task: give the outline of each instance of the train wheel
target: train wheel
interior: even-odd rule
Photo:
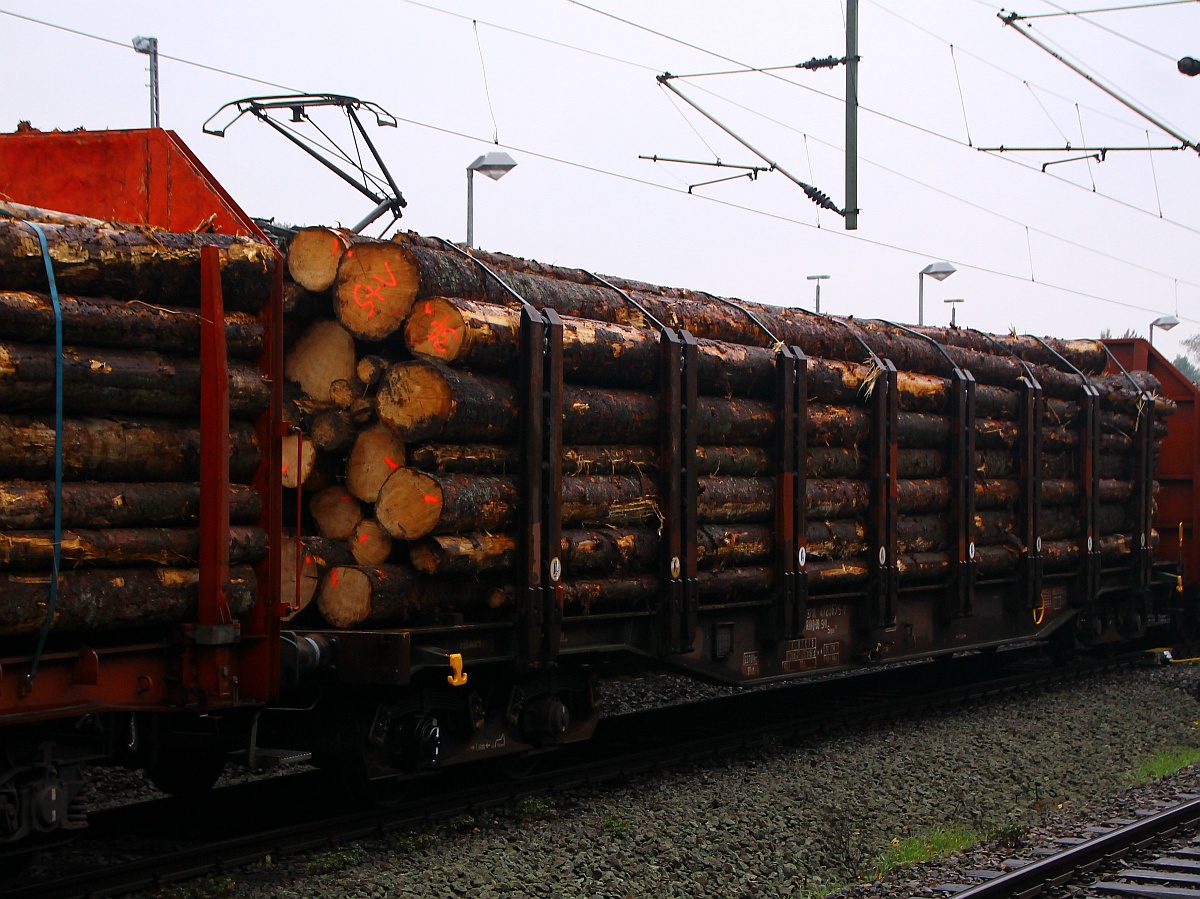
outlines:
[[[159,757],[145,768],[146,775],[155,787],[168,794],[184,800],[196,800],[207,794],[223,773],[226,762],[226,753],[218,747],[202,746],[190,746],[186,748],[173,747],[160,753]]]

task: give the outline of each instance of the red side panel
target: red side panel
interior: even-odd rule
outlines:
[[[207,710],[262,702],[279,692],[279,555],[274,552],[256,567],[259,601],[242,625],[237,642],[227,642],[227,611],[223,617],[211,602],[203,604],[198,618],[161,643],[51,653],[43,657],[32,691],[24,681],[31,659],[21,655],[0,659],[0,725],[117,709],[164,709],[185,706]],[[112,221],[146,224],[175,231],[210,230],[268,240],[172,131],[151,130],[0,133],[0,199]],[[277,258],[274,287],[260,314],[266,334],[259,367],[272,383],[271,409],[256,422],[264,459],[253,482],[263,497],[264,512],[260,522],[273,549],[280,544],[280,462],[281,380],[282,260]],[[219,447],[205,458],[200,477],[203,493],[226,497],[228,453]],[[212,600],[221,585],[220,560],[209,559],[204,580]],[[223,339],[223,331],[213,327],[204,339]],[[205,322],[221,320],[212,309]]]
[[[1160,535],[1158,558],[1183,562],[1185,584],[1191,586],[1200,583],[1200,404],[1200,390],[1144,339],[1104,340],[1112,353],[1126,369],[1147,371],[1160,381],[1162,395],[1176,402],[1177,412],[1167,419],[1168,433],[1163,441],[1156,479],[1160,485],[1155,526]],[[1110,364],[1110,373],[1117,372],[1116,367]],[[1179,538],[1181,527],[1183,535],[1182,546]]]
[[[0,135],[0,196],[15,202],[107,220],[151,225],[179,232],[193,231],[209,223],[220,233],[264,237],[254,224],[174,133],[157,128],[123,131],[24,132]]]

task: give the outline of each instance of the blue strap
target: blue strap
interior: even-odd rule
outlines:
[[[56,280],[44,230],[38,223],[25,221],[38,235],[49,286],[55,317],[55,485],[54,512],[54,547],[52,571],[46,614],[39,632],[37,645],[26,681],[26,689],[31,688],[52,626],[58,599],[58,580],[61,563],[63,480],[63,332],[61,307]]]

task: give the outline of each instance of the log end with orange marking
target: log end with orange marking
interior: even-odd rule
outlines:
[[[389,242],[357,244],[352,252],[342,257],[334,287],[334,306],[339,322],[354,336],[367,341],[379,341],[400,330],[411,309],[420,285],[420,272],[412,253],[406,246]]]
[[[443,497],[441,487],[435,479],[424,473],[408,468],[401,468],[394,472],[383,485],[376,503],[376,517],[381,526],[393,537],[399,539],[414,540],[427,536],[433,532],[441,516]]]

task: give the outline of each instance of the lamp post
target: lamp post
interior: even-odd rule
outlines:
[[[937,261],[929,264],[919,272],[919,306],[918,325],[923,327],[923,285],[924,277],[928,275],[939,281],[943,281],[957,270],[947,261]]]
[[[1168,331],[1180,324],[1180,320],[1174,315],[1169,314],[1161,316],[1150,323],[1149,336],[1150,345],[1153,346],[1153,331],[1156,326],[1161,330]]]
[[[150,127],[155,128],[160,126],[159,107],[158,38],[154,37],[135,36],[131,42],[136,53],[148,55],[149,59],[150,85]]]
[[[494,180],[498,180],[518,164],[504,151],[492,151],[478,157],[467,168],[467,227],[466,242],[468,246],[473,246],[473,174],[477,171]]]
[[[957,328],[956,319],[956,311],[957,305],[965,302],[965,298],[952,298],[950,299],[945,299],[943,303],[951,304],[951,317],[950,328]]]
[[[831,278],[828,274],[813,274],[806,277],[807,280],[815,281],[815,311],[820,314],[820,303],[821,281]]]

